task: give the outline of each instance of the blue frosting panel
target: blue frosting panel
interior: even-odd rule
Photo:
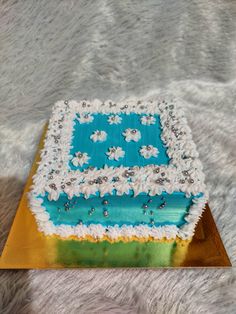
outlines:
[[[43,204],[50,216],[50,220],[56,225],[64,224],[71,225],[77,225],[80,221],[84,224],[101,224],[105,226],[110,226],[117,225],[122,226],[123,224],[130,225],[148,224],[157,226],[168,225],[175,225],[180,226],[185,223],[184,217],[190,206],[191,206],[193,197],[186,198],[184,193],[180,192],[176,192],[170,195],[166,193],[151,197],[143,194],[136,197],[129,195],[119,196],[113,195],[107,196],[103,198],[99,197],[90,197],[89,199],[85,199],[82,197],[75,197],[71,200],[68,200],[66,194],[62,194],[58,201],[49,201],[47,195],[42,199],[44,200]]]
[[[145,115],[134,114],[136,113],[127,114],[123,113],[118,115],[122,120],[120,124],[109,124],[108,119],[109,115],[96,113],[98,114],[93,114],[94,121],[87,123],[80,123],[76,118],[73,135],[72,144],[72,148],[69,154],[74,155],[76,152],[87,153],[90,158],[89,163],[77,167],[70,162],[69,163],[70,169],[74,170],[78,169],[82,170],[90,166],[100,168],[104,166],[105,164],[109,166],[118,166],[122,165],[127,167],[138,166],[145,166],[151,164],[162,165],[166,165],[170,162],[166,152],[166,148],[161,139],[161,128],[159,115],[152,115],[156,120],[155,124],[147,125],[143,125],[140,120],[140,118]],[[146,159],[140,155],[139,151],[142,145],[152,145],[158,149],[159,153],[157,157],[153,157]],[[125,153],[125,156],[117,161],[113,160],[109,160],[106,153],[111,146],[121,147]],[[126,142],[125,138],[122,134],[127,128],[136,129],[141,132],[141,139],[137,142],[132,141],[130,142]],[[103,142],[94,142],[89,138],[95,130],[104,131],[107,133],[107,139]]]

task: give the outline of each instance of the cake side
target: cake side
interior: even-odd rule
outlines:
[[[165,100],[153,101],[128,101],[121,103],[116,103],[109,101],[103,103],[99,101],[87,102],[66,101],[56,103],[50,120],[44,148],[41,153],[41,161],[34,179],[34,183],[30,198],[31,209],[35,215],[40,230],[47,234],[56,234],[64,237],[75,236],[79,238],[92,237],[99,239],[107,238],[113,240],[130,237],[159,239],[164,238],[170,239],[178,237],[184,239],[190,238],[193,234],[195,226],[200,216],[207,198],[205,191],[204,178],[196,149],[191,137],[191,132],[184,117],[182,110],[176,107],[176,101],[169,100],[165,96]],[[164,193],[170,195],[177,192],[184,193],[187,198],[191,198],[191,206],[186,207],[184,215],[184,222],[180,227],[177,223],[162,225],[151,220],[138,225],[126,224],[103,225],[98,223],[85,224],[79,220],[77,225],[63,223],[56,225],[52,220],[43,200],[45,196],[52,202],[58,201],[62,195],[66,195],[69,200],[75,198],[90,198],[96,196],[100,198],[109,195],[114,195],[118,196],[129,195],[134,198],[141,195],[145,195],[151,198]],[[149,149],[144,149],[135,157],[139,164],[140,154],[142,163],[137,166],[132,159],[118,164],[109,164],[112,153],[114,162],[116,156],[119,160],[120,153],[106,151],[106,157],[109,161],[102,161],[100,165],[92,166],[88,163],[90,157],[86,152],[73,153],[73,139],[77,121],[81,124],[88,124],[96,120],[96,115],[100,115],[100,119],[105,118],[113,124],[119,124],[120,118],[138,116],[140,120],[140,125],[132,135],[128,127],[122,132],[126,142],[140,140],[145,131],[139,133],[139,129],[146,124],[150,125],[160,117],[161,132],[159,135],[166,149],[160,158],[147,163],[145,158],[150,152],[155,155],[154,145]],[[101,133],[92,132],[89,144],[99,141],[103,142],[108,132]]]

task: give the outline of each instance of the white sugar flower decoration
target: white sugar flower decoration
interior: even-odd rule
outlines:
[[[150,125],[155,124],[156,120],[153,116],[149,115],[145,115],[147,116],[142,116],[141,119],[141,123],[144,125]]]
[[[129,128],[127,129],[121,134],[125,136],[125,140],[128,142],[132,141],[136,142],[140,140],[141,139],[141,135],[140,131],[137,130],[137,129],[133,129]]]
[[[80,114],[80,117],[76,119],[78,119],[78,120],[81,124],[86,123],[91,123],[94,119],[94,117],[90,114]]]
[[[122,120],[122,118],[118,115],[110,115],[108,118],[109,125],[110,124],[120,124]]]
[[[121,147],[115,147],[113,146],[112,148],[111,146],[106,154],[108,157],[108,159],[113,160],[119,161],[118,160],[120,159],[118,158],[123,158],[125,154],[125,153],[122,149]]]
[[[79,152],[75,153],[75,156],[71,161],[74,166],[83,166],[84,164],[88,164],[88,161],[90,158],[87,153],[84,153]]]
[[[94,142],[101,142],[106,141],[107,137],[107,133],[105,131],[101,131],[98,130],[94,131],[92,135],[91,134],[90,139]]]
[[[146,145],[148,146],[142,146],[140,150],[139,151],[141,155],[142,156],[146,159],[148,159],[152,157],[157,157],[159,152],[157,148],[151,145]]]

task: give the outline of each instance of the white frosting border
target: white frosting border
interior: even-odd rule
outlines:
[[[167,96],[161,97],[157,100],[143,100],[132,99],[117,103],[108,100],[104,102],[97,100],[91,101],[59,101],[54,106],[43,148],[40,154],[41,160],[33,180],[32,192],[30,194],[30,203],[32,211],[35,215],[40,230],[49,235],[56,234],[65,237],[73,235],[84,238],[87,234],[99,239],[105,235],[113,239],[123,236],[151,237],[158,239],[165,237],[169,239],[178,236],[183,239],[189,238],[193,235],[195,226],[207,201],[207,194],[205,190],[204,177],[195,144],[193,143],[191,133],[178,100],[173,100]],[[127,114],[134,112],[140,114],[159,114],[162,128],[162,140],[167,147],[167,153],[170,159],[169,166],[158,166],[150,165],[143,167],[135,167],[131,169],[127,167],[119,167],[115,168],[106,166],[102,169],[92,169],[84,172],[68,170],[68,163],[71,158],[70,153],[74,122],[78,114],[91,114],[96,113],[115,114],[123,112]],[[176,191],[183,191],[187,196],[204,193],[202,197],[195,199],[186,218],[186,224],[179,228],[175,226],[151,227],[146,225],[138,226],[116,226],[104,227],[100,225],[78,225],[74,227],[66,225],[54,226],[40,199],[36,198],[39,194],[44,195],[48,191],[50,200],[57,200],[61,192],[65,192],[69,198],[82,195],[86,197],[99,192],[102,197],[107,193],[111,193],[115,188],[117,195],[128,193],[132,190],[136,196],[143,191],[151,195],[160,194],[165,191],[170,194]],[[124,173],[131,170],[135,172],[131,179],[126,177]],[[109,179],[101,182],[89,183],[95,179],[105,177]],[[115,183],[112,178],[117,176],[121,179]],[[158,173],[155,172],[158,167]]]

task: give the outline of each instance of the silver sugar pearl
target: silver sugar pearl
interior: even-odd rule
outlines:
[[[152,203],[152,201],[154,200],[150,199],[149,198],[148,203]]]
[[[146,149],[149,150],[151,150],[151,146],[148,145]]]
[[[159,173],[160,171],[160,169],[159,168],[155,168],[154,171],[154,173]]]
[[[107,210],[104,210],[103,213],[104,216],[107,217],[108,217],[109,214]]]
[[[65,100],[64,103],[66,105],[68,105],[68,100]]]
[[[143,204],[142,208],[145,209],[149,208],[148,207],[148,205],[147,204]]]
[[[163,179],[159,178],[154,181],[158,184],[163,184]]]
[[[190,182],[191,184],[195,182],[194,181],[192,178],[189,180],[189,184]]]
[[[124,175],[127,179],[130,175],[129,172],[127,170],[124,172]]]
[[[109,201],[108,203],[108,200],[103,200],[102,204],[104,205],[108,205]]]
[[[103,179],[106,183],[108,181],[108,177],[106,176],[104,176]]]
[[[83,156],[82,152],[81,154],[80,152],[77,157],[80,158],[84,157]]]
[[[186,180],[182,179],[178,181],[182,184],[186,183],[185,182],[185,181]]]
[[[132,129],[131,132],[133,134],[137,133],[137,130],[136,129]]]
[[[97,178],[97,183],[101,184],[102,182],[103,184],[102,178],[100,177]]]
[[[165,207],[166,206],[166,202],[164,202],[158,207],[161,209]]]

